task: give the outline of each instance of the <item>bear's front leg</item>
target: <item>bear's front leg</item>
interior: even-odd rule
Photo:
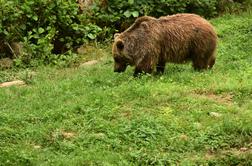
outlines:
[[[157,74],[163,74],[165,69],[165,61],[164,60],[160,60],[157,65],[156,68]]]
[[[152,60],[150,59],[152,58],[147,58],[143,59],[140,63],[137,63],[139,64],[135,67],[134,76],[138,76],[139,73],[147,73],[151,74],[152,73],[154,69],[154,65]]]
[[[125,63],[123,63],[115,62],[114,65],[114,72],[120,72],[118,73],[123,72],[126,70],[127,66]]]

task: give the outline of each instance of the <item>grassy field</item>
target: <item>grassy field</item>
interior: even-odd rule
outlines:
[[[192,69],[191,64],[179,65],[167,64],[165,74],[161,76],[152,76],[146,75],[139,78],[132,77],[133,69],[129,67],[126,72],[121,74],[113,73],[113,62],[109,48],[101,51],[104,55],[98,64],[80,68],[57,69],[48,67],[42,67],[34,71],[30,69],[18,71],[0,71],[0,82],[20,78],[26,81],[27,85],[7,88],[0,88],[0,165],[239,165],[252,165],[252,12],[239,15],[227,15],[211,20],[218,33],[219,41],[216,66],[211,71],[197,72]]]

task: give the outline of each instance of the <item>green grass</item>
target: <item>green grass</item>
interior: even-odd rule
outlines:
[[[30,70],[20,71],[0,71],[0,82],[20,78],[26,81],[29,85],[18,87],[0,88],[0,165],[176,165],[252,165],[252,12],[239,15],[227,15],[211,20],[217,30],[219,38],[217,63],[211,71],[195,72],[190,64],[182,65],[167,64],[165,74],[161,76],[150,76],[146,75],[139,78],[132,77],[133,69],[129,67],[126,72],[121,74],[113,73],[113,63],[110,50],[104,49],[105,57],[97,65],[81,68],[58,69],[47,67],[36,69],[35,73]],[[219,117],[211,116],[213,112],[218,113]]]

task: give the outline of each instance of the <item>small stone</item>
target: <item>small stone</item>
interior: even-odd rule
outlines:
[[[220,113],[212,112],[211,112],[208,114],[212,117],[217,117],[218,118],[222,116]]]

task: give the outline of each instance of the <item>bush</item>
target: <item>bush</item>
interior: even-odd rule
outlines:
[[[0,3],[0,42],[4,43],[5,42],[11,43],[17,41],[22,41],[26,50],[21,57],[22,61],[29,64],[32,59],[40,59],[45,63],[49,63],[51,53],[52,54],[62,54],[83,44],[95,39],[97,35],[101,30],[101,28],[89,22],[86,18],[85,14],[79,13],[78,5],[75,0],[38,0],[26,1],[14,0],[10,1],[6,0],[2,0]]]

